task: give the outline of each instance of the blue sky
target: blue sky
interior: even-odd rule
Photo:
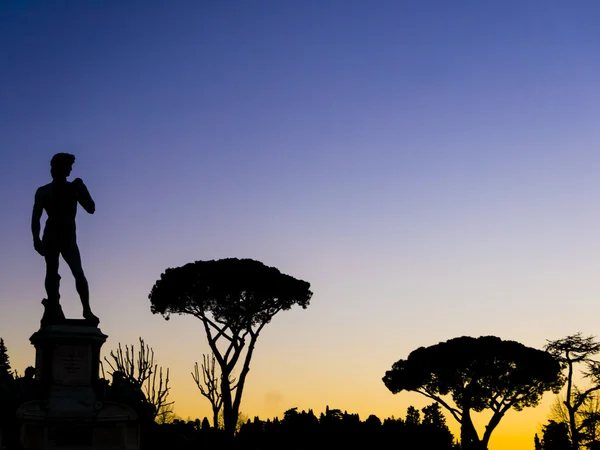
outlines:
[[[144,337],[173,373],[174,395],[182,415],[209,416],[208,404],[195,390],[189,371],[207,348],[199,323],[189,318],[173,318],[169,323],[151,314],[147,295],[162,270],[196,260],[229,257],[251,257],[311,283],[314,296],[308,310],[291,310],[275,318],[260,338],[242,409],[251,415],[272,416],[292,407],[323,409],[327,405],[367,415],[400,415],[414,397],[388,393],[380,380],[391,364],[417,347],[464,335],[492,334],[536,347],[576,331],[597,334],[600,257],[598,201],[600,160],[598,153],[600,5],[593,1],[286,1],[108,1],[10,1],[0,4],[0,202],[2,206],[0,276],[0,335],[6,339],[16,368],[34,363],[28,339],[41,315],[44,262],[32,249],[29,223],[35,188],[50,181],[49,159],[61,150],[77,155],[73,176],[83,178],[98,204],[95,216],[78,215],[79,242],[92,293],[91,301],[109,338],[106,349]],[[527,447],[547,411],[541,406],[520,432],[522,413],[497,430],[497,442],[519,435],[511,445]],[[62,268],[64,309],[73,317],[81,313],[69,273]]]

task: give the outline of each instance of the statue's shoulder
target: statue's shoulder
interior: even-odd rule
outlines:
[[[36,196],[45,196],[52,192],[52,183],[49,183],[45,185],[39,187],[36,192]]]

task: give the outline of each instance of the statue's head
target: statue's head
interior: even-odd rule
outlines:
[[[51,167],[51,174],[54,179],[59,178],[65,178],[69,176],[73,165],[75,161],[75,156],[71,154],[67,153],[56,153],[52,158],[50,163]]]

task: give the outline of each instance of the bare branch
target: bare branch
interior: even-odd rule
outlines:
[[[223,404],[223,397],[220,389],[221,385],[221,379],[222,375],[216,373],[216,359],[214,354],[210,355],[203,354],[203,361],[200,369],[196,361],[192,376],[202,395],[208,399],[211,404],[213,415],[213,423],[215,428],[219,428],[219,413]],[[229,377],[230,390],[233,391],[238,385],[232,386],[235,382],[235,379]]]
[[[110,376],[116,372],[121,372],[126,380],[142,390],[148,402],[154,406],[154,419],[169,412],[171,406],[175,403],[166,401],[170,393],[169,378],[169,369],[167,369],[163,376],[163,368],[158,366],[154,360],[154,350],[146,344],[140,336],[139,340],[140,346],[136,356],[135,345],[122,347],[120,342],[116,351],[111,351],[109,355],[111,359],[104,357],[105,361],[111,369]]]

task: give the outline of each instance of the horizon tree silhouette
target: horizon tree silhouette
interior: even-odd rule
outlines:
[[[542,437],[541,441],[537,440],[535,441],[540,450],[570,450],[572,447],[572,443],[569,437],[568,425],[567,423],[557,422],[550,420],[547,424],[542,427]]]
[[[565,397],[561,400],[566,412],[555,405],[553,412],[557,421],[567,423],[572,450],[578,450],[583,442],[595,441],[597,429],[600,421],[600,410],[596,395],[600,389],[600,363],[592,358],[600,352],[600,343],[592,336],[584,336],[579,332],[564,338],[548,342],[545,349],[560,362],[562,369],[567,371],[566,392]],[[583,366],[581,372],[584,378],[588,379],[591,384],[587,389],[583,389],[576,385],[574,381],[576,366]],[[560,417],[565,412],[567,417]]]
[[[383,421],[372,414],[364,421],[360,420],[359,415],[327,407],[326,412],[317,417],[312,409],[299,411],[296,406],[285,411],[282,418],[268,418],[262,421],[257,415],[251,420],[247,418],[240,422],[239,432],[231,438],[222,430],[211,428],[208,419],[176,418],[169,423],[155,424],[144,431],[141,450],[173,448],[180,450],[192,450],[200,448],[213,448],[259,450],[314,450],[328,450],[332,448],[364,448],[373,449],[388,448],[390,444],[405,449],[459,450],[454,437],[446,425],[441,424],[437,427],[423,419],[419,425],[407,425],[403,419],[388,418]],[[420,410],[426,415],[429,407]]]
[[[11,390],[13,382],[13,376],[7,349],[3,338],[0,338],[0,448],[3,444],[3,441],[7,440],[5,428],[10,425],[13,413],[12,397],[13,397]]]
[[[437,428],[442,428],[447,427],[446,419],[443,414],[439,403],[433,403],[421,409],[424,415],[421,424],[432,427]]]
[[[412,405],[407,408],[407,410],[405,420],[404,420],[407,425],[412,426],[417,426],[421,424],[421,422],[420,411],[413,406]]]
[[[6,378],[7,380],[10,376],[12,378],[13,375],[7,348],[3,339],[4,338],[0,338],[0,383]]]
[[[283,413],[283,418],[264,421],[257,417],[241,426],[240,432],[236,437],[238,448],[268,450],[277,450],[282,449],[291,450],[345,448],[367,448],[372,449],[389,448],[390,444],[405,449],[458,450],[454,437],[446,425],[434,418],[431,422],[425,423],[425,419],[416,421],[411,420],[407,423],[404,419],[387,418],[383,421],[375,415],[370,414],[365,421],[361,421],[359,415],[326,406],[325,412],[315,415],[312,409],[299,411],[297,407],[290,408]],[[439,406],[435,403],[420,410],[427,416],[436,416],[435,410],[439,411]],[[415,417],[416,408],[409,406],[405,415]]]
[[[518,410],[538,404],[544,392],[551,390],[557,393],[564,382],[559,362],[547,352],[528,347],[514,341],[504,341],[495,336],[469,337],[463,336],[428,347],[421,347],[410,353],[407,359],[397,361],[382,379],[390,391],[395,394],[404,390],[416,392],[436,401],[448,411],[461,426],[461,449],[466,450],[486,450],[492,433],[508,410],[512,408]],[[480,412],[488,408],[493,412],[482,437],[478,435],[471,417],[471,412]],[[443,398],[448,395],[452,398],[454,406]]]
[[[235,433],[244,386],[257,340],[262,330],[278,312],[289,309],[296,304],[305,309],[309,304],[312,294],[309,283],[282,273],[276,268],[267,266],[261,262],[250,259],[229,258],[220,260],[198,261],[179,267],[167,269],[156,282],[149,295],[153,314],[161,314],[167,320],[171,314],[189,314],[201,320],[209,345],[221,370],[221,389],[224,426],[225,432],[232,437]],[[243,363],[236,384],[232,386],[231,376],[238,362]]]

